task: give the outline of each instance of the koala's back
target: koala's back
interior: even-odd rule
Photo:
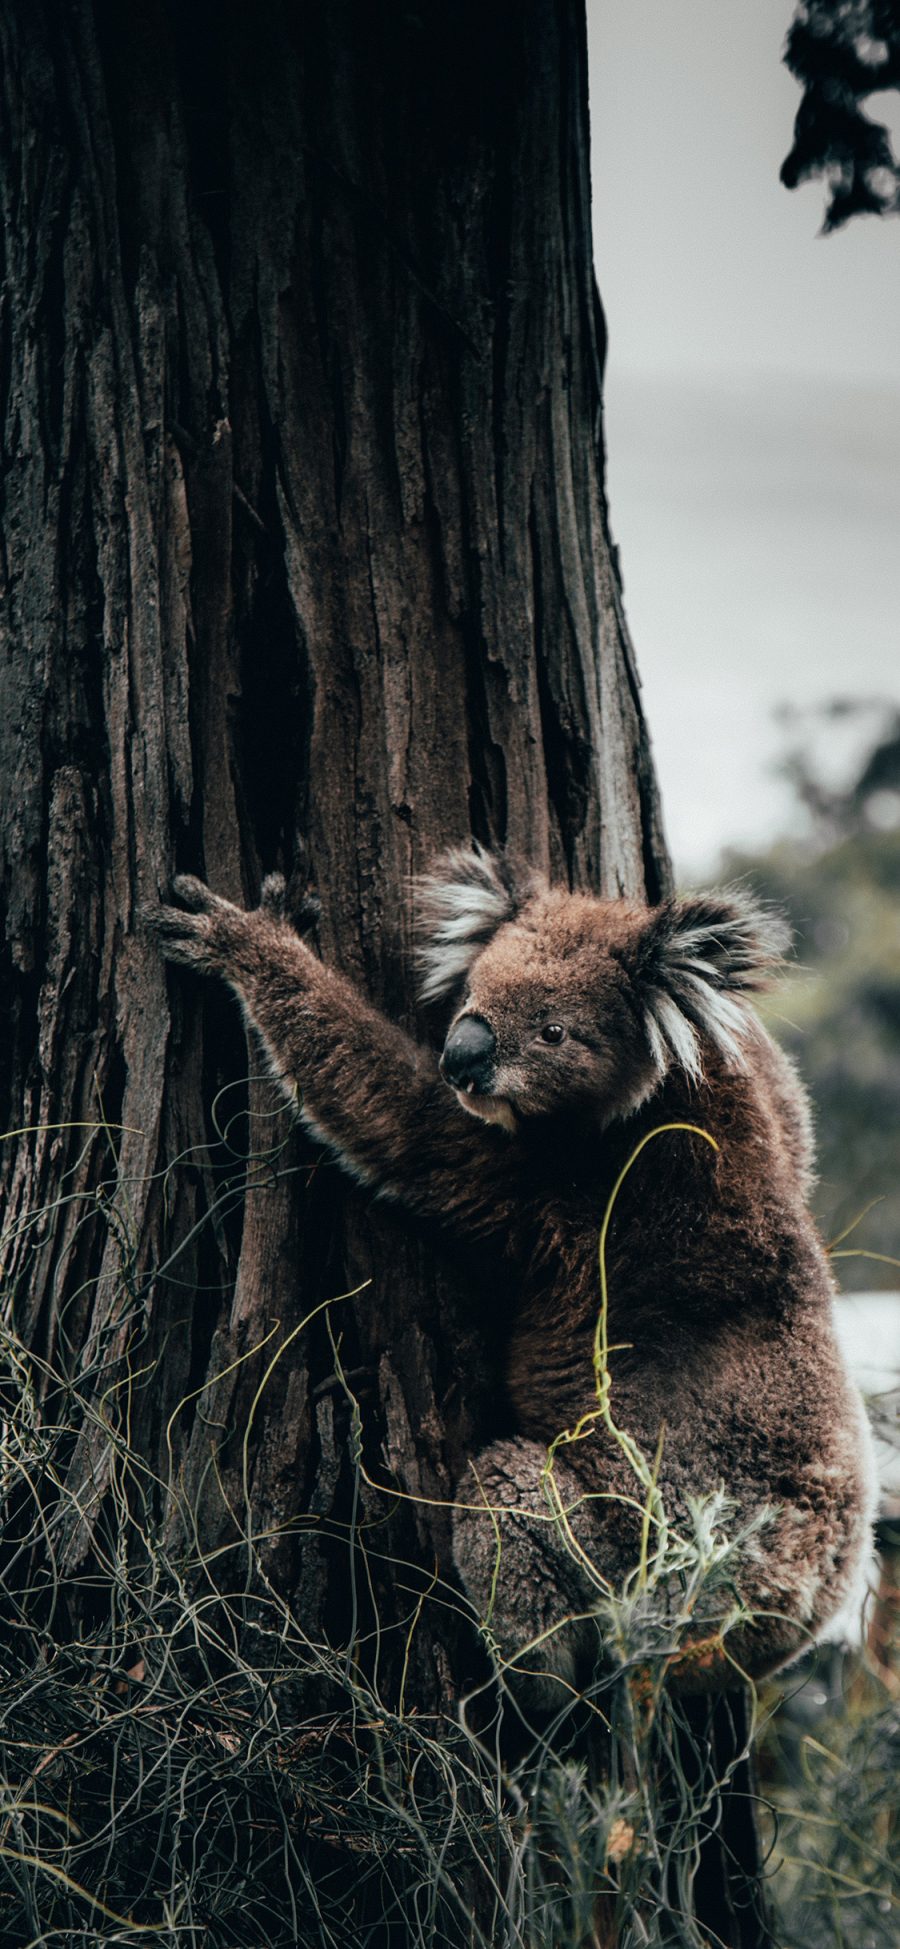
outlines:
[[[621,1185],[609,1227],[607,1248],[609,1365],[612,1416],[652,1463],[661,1440],[658,1482],[670,1521],[687,1524],[690,1500],[725,1488],[739,1528],[768,1510],[768,1519],[744,1550],[739,1593],[760,1621],[729,1648],[752,1671],[771,1669],[810,1643],[854,1588],[874,1499],[871,1441],[861,1403],[836,1342],[830,1269],[804,1202],[813,1159],[805,1094],[792,1069],[760,1030],[748,1068],[737,1073],[710,1057],[702,1088],[678,1079],[584,1158],[580,1181],[567,1181],[550,1165],[541,1247],[523,1271],[519,1311],[509,1350],[509,1384],[518,1430],[543,1449],[595,1407],[594,1332],[600,1300],[597,1237],[617,1175],[645,1137],[657,1130]],[[581,1543],[611,1583],[620,1583],[637,1560],[642,1492],[625,1449],[599,1420],[581,1440],[563,1450],[567,1472],[593,1501]],[[705,1138],[663,1126],[681,1122],[706,1130],[720,1148],[715,1152]]]
[[[640,1376],[624,1374],[612,1394],[617,1423],[630,1431],[650,1457],[661,1434],[663,1445],[658,1479],[670,1520],[687,1523],[690,1499],[724,1489],[734,1505],[732,1520],[737,1530],[768,1510],[766,1523],[743,1553],[738,1583],[741,1598],[762,1622],[747,1638],[745,1654],[752,1669],[770,1669],[810,1643],[853,1590],[860,1570],[861,1544],[874,1511],[875,1486],[870,1434],[858,1392],[845,1371],[828,1305],[765,1325],[756,1314],[706,1334],[694,1349],[662,1350]],[[592,1477],[606,1476],[621,1495],[634,1494],[634,1477],[606,1441],[607,1454],[584,1460]]]
[[[809,1197],[815,1181],[815,1147],[813,1122],[809,1096],[793,1061],[758,1022],[754,1027],[752,1050],[757,1087],[765,1102],[785,1157],[795,1172],[800,1194],[805,1202]]]

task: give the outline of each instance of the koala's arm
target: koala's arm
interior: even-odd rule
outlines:
[[[149,918],[165,957],[199,972],[223,978],[239,998],[245,1017],[262,1042],[273,1077],[310,1132],[330,1146],[348,1173],[420,1214],[482,1236],[503,1226],[509,1212],[509,1181],[505,1133],[483,1127],[462,1113],[438,1075],[435,1058],[374,1009],[343,976],[322,964],[283,917],[283,882],[274,875],[264,885],[262,907],[249,913],[239,909],[190,876],[178,876],[172,890],[183,907],[163,906]]]

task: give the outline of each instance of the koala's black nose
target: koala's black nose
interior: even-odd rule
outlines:
[[[490,1087],[493,1074],[493,1061],[496,1047],[494,1035],[487,1023],[477,1016],[465,1016],[451,1030],[446,1040],[440,1064],[441,1074],[454,1088],[465,1090],[470,1084],[477,1093],[485,1093]]]

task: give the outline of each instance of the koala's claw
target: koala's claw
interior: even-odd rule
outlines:
[[[204,973],[227,974],[229,954],[233,948],[235,932],[245,917],[227,901],[215,894],[199,879],[193,875],[179,874],[171,882],[172,896],[180,905],[163,904],[144,915],[164,957]]]
[[[319,924],[322,916],[321,901],[315,893],[309,892],[303,895],[297,910],[293,916],[293,924],[297,932],[301,935],[315,930]]]
[[[146,914],[147,922],[165,959],[205,970],[210,964],[209,924],[205,917],[190,915],[180,909],[164,906]]]
[[[191,912],[203,913],[212,911],[220,903],[218,897],[196,876],[188,874],[178,874],[173,879],[171,885],[172,894]]]
[[[279,872],[272,872],[264,878],[261,889],[261,907],[273,918],[281,920],[285,918],[286,906],[286,884],[284,876]]]
[[[271,920],[288,927],[301,936],[316,929],[321,917],[321,906],[317,895],[308,891],[298,895],[296,874],[292,876],[290,891],[283,873],[273,871],[264,878],[261,889],[260,908]]]

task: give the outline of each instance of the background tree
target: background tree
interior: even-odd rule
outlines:
[[[438,1570],[449,1562],[445,1500],[490,1417],[495,1322],[485,1296],[291,1134],[245,1062],[241,1026],[225,1000],[166,977],[140,922],[177,866],[251,902],[267,868],[286,868],[299,921],[393,1016],[412,1022],[408,879],[446,841],[505,841],[574,884],[658,899],[670,877],[603,491],[601,388],[604,333],[591,270],[584,23],[579,0],[403,5],[160,5],[131,11],[97,0],[12,0],[0,17],[3,451],[2,973],[5,1370],[8,1812],[0,1848],[0,1922],[7,1941],[130,1939],[140,1925],[229,1942],[491,1940],[516,1927],[492,1852],[497,1810],[466,1746],[457,1776],[442,1772],[460,1693],[485,1675],[475,1634]],[[573,1865],[549,1904],[583,1901],[566,1941],[594,1929]],[[607,1804],[595,1837],[600,1868],[628,1851]]]
[[[799,1063],[816,1107],[818,1178],[813,1203],[823,1237],[836,1243],[834,1269],[840,1289],[884,1289],[857,1331],[857,1358],[865,1368],[882,1488],[876,1533],[879,1561],[870,1572],[871,1596],[861,1621],[867,1649],[826,1644],[784,1678],[780,1709],[769,1717],[759,1756],[765,1794],[779,1823],[771,1860],[779,1944],[815,1949],[865,1941],[875,1949],[894,1949],[900,1894],[897,1785],[900,1526],[897,1497],[900,1409],[896,1355],[900,1139],[900,726],[889,705],[842,697],[813,711],[783,712],[793,745],[784,766],[805,808],[807,827],[756,855],[726,854],[723,872],[745,874],[788,914],[795,935],[797,967],[767,1003],[768,1026]],[[853,777],[839,787],[822,771],[822,726],[875,715],[878,734]]]
[[[824,176],[829,190],[824,225],[826,231],[838,228],[855,215],[900,212],[900,169],[887,127],[866,111],[871,98],[900,86],[900,8],[894,0],[801,0],[787,39],[785,60],[804,91],[795,124],[793,146],[782,167],[782,180],[790,189],[813,177]]]
[[[727,853],[723,862],[723,875],[745,874],[790,917],[798,967],[766,1006],[770,1028],[799,1064],[816,1106],[818,1173],[813,1203],[823,1237],[834,1241],[849,1228],[835,1269],[843,1289],[896,1288],[899,1207],[897,1179],[900,1160],[900,931],[900,727],[891,715],[855,776],[844,789],[828,783],[801,742],[784,765],[807,812],[808,830],[803,837],[785,838],[762,854]],[[866,708],[844,698],[822,708],[824,718],[847,718]]]

